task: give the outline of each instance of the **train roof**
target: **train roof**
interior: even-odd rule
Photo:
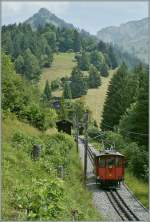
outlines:
[[[114,150],[107,149],[103,151],[99,151],[95,150],[91,145],[90,148],[92,152],[96,157],[109,156],[109,155],[112,156],[112,155],[115,156],[119,156],[124,157],[124,155],[113,149]]]

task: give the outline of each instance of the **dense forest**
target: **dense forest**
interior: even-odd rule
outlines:
[[[64,29],[56,28],[55,26],[48,24],[44,28],[39,27],[37,31],[33,31],[29,25],[25,24],[21,24],[17,25],[2,26],[2,47],[5,53],[9,54],[15,64],[16,71],[24,76],[29,80],[39,80],[41,72],[42,67],[50,67],[53,60],[53,54],[57,52],[64,52],[71,51],[79,53],[76,57],[78,65],[81,70],[89,70],[90,61],[99,71],[105,72],[103,70],[109,67],[115,68],[117,64],[112,47],[102,42],[97,43],[96,39],[89,35],[83,35],[83,33],[75,29]]]

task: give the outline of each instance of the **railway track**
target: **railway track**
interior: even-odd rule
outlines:
[[[117,191],[115,191],[109,190],[111,191],[106,191],[106,194],[108,198],[115,210],[123,221],[140,221],[140,220],[134,213],[127,205],[123,199]]]
[[[104,191],[110,203],[116,212],[119,216],[122,221],[140,221],[140,220],[135,213],[131,210],[122,197],[117,190],[111,190],[107,191]],[[94,163],[93,148],[89,146],[88,147],[87,153],[90,160],[93,166],[94,166]],[[84,139],[82,139],[82,143],[84,143]]]

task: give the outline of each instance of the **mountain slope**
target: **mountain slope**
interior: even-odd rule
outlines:
[[[132,54],[138,58],[142,61],[148,63],[148,18],[144,18],[144,19],[136,21],[131,21],[127,23],[123,24],[122,24],[118,27],[113,26],[102,29],[99,31],[98,31],[97,35],[98,39],[99,39],[105,42],[111,42],[114,44],[115,44],[121,48],[121,50],[127,51],[127,52]]]
[[[42,27],[46,25],[48,22],[48,24],[50,23],[57,27],[64,28],[73,28],[75,27],[71,24],[67,23],[63,20],[59,18],[52,13],[48,10],[44,8],[41,8],[40,10],[27,20],[25,22],[26,24],[30,24],[33,29],[35,30],[39,27],[37,26],[42,26]]]

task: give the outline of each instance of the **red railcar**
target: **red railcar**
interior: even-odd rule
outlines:
[[[106,150],[102,152],[96,152],[94,156],[95,156],[95,168],[96,182],[99,182],[102,186],[107,187],[119,187],[121,182],[124,180],[125,159],[124,155],[123,155],[120,153],[113,150]]]

